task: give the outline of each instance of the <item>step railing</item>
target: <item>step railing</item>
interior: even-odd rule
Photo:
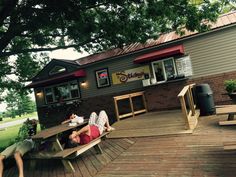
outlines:
[[[194,116],[196,113],[196,105],[193,96],[193,88],[195,84],[191,84],[186,86],[185,86],[178,95],[179,100],[180,100],[182,112],[185,123],[187,129],[192,129],[191,126],[190,118]]]

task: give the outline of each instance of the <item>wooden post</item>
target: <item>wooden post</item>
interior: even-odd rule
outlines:
[[[228,116],[228,121],[234,120],[234,113],[229,113]]]
[[[94,146],[95,149],[98,154],[102,154],[103,152],[99,144],[98,144]]]
[[[195,110],[192,96],[191,91],[191,89],[190,86],[187,92],[187,96],[189,101],[189,105],[191,110],[191,115],[194,116],[195,114]]]
[[[134,109],[131,95],[129,95],[130,109],[131,107],[132,116],[134,119]]]
[[[119,111],[117,103],[117,99],[115,97],[114,99],[115,111],[117,119],[118,122],[120,120],[119,115]]]
[[[146,100],[143,92],[142,96],[144,107],[147,113],[147,105]]]
[[[180,99],[181,107],[184,119],[186,125],[189,130],[190,128],[190,124],[189,123],[188,116],[186,106],[186,104],[183,96],[181,96]]]
[[[73,166],[69,160],[61,160],[66,170],[70,172],[75,172],[75,170]],[[60,143],[57,137],[55,142],[54,140],[52,143],[52,148],[56,151],[62,151],[63,149],[63,148]]]

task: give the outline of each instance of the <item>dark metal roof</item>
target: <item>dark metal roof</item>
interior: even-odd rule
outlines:
[[[134,43],[130,45],[126,46],[122,49],[121,48],[117,48],[105,51],[97,54],[93,54],[79,59],[75,60],[79,65],[84,65],[100,61],[105,59],[123,55],[144,49],[145,49],[163,44],[173,41],[174,41],[199,34],[198,32],[191,32],[186,30],[184,35],[183,36],[177,35],[174,31],[169,33],[163,34],[157,39],[155,40],[152,39],[143,44],[139,43]],[[236,23],[236,11],[221,15],[216,22],[217,23],[209,23],[213,26],[211,26],[211,30],[215,30],[215,29],[224,27]]]

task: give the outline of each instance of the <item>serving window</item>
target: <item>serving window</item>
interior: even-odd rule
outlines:
[[[189,56],[183,56],[185,57],[177,58],[172,58],[174,57],[164,59],[162,60],[155,61],[151,63],[152,69],[152,73],[153,77],[152,80],[152,84],[156,83],[160,83],[181,78],[182,78],[193,75],[192,74],[192,68],[191,61]]]
[[[157,83],[159,82],[163,82],[173,78],[177,75],[176,67],[175,66],[174,60],[173,58],[169,58],[164,60],[152,62],[152,67],[154,79],[155,79]]]

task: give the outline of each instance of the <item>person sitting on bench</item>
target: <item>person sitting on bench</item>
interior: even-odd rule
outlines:
[[[73,146],[80,144],[81,145],[86,144],[100,136],[104,131],[110,131],[114,130],[114,128],[110,126],[107,114],[106,113],[103,109],[102,112],[101,110],[98,116],[95,112],[92,112],[89,119],[88,125],[77,131],[73,131],[71,135],[69,135],[70,144]]]
[[[31,138],[32,136],[36,134],[37,124],[37,120],[33,119],[31,120],[27,119],[24,123],[22,127],[19,131],[18,136],[19,134],[19,141],[8,147],[2,152],[0,154],[0,177],[2,177],[4,165],[3,164],[3,160],[9,157],[10,156],[14,155],[19,172],[19,177],[24,177],[23,168],[23,163],[22,156],[27,152],[28,152],[34,148],[34,143]],[[24,125],[27,129],[27,132],[25,132]]]

